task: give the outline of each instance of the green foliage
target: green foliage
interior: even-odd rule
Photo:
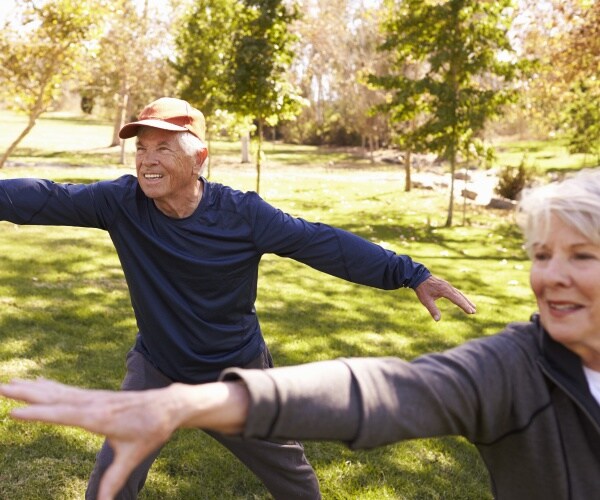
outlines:
[[[39,7],[35,1],[21,1],[21,17],[7,22],[0,35],[0,69],[1,93],[10,108],[37,116],[51,106],[62,93],[62,84],[66,78],[73,78],[81,69],[86,48],[83,43],[94,31],[98,17],[93,8],[93,1],[65,0],[43,2]]]
[[[293,58],[292,45],[294,38],[287,27],[298,15],[297,11],[281,0],[244,0],[241,21],[237,31],[233,33],[233,54],[232,91],[230,107],[244,115],[249,115],[261,120],[269,120],[280,118],[290,118],[299,111],[300,100],[294,88],[286,78],[287,72]],[[270,121],[271,126],[276,122]]]
[[[309,145],[362,146],[361,136],[354,127],[350,127],[344,118],[337,113],[327,113],[321,124],[311,120],[295,120],[285,125],[285,131],[286,141],[293,143],[299,143]]]
[[[281,0],[197,0],[186,16],[184,25],[176,40],[178,55],[174,67],[182,79],[181,89],[183,98],[188,98],[209,114],[216,114],[220,108],[246,118],[256,119],[258,130],[257,167],[256,191],[259,191],[262,136],[263,125],[276,125],[280,119],[292,119],[299,111],[304,102],[286,76],[293,57],[291,46],[294,39],[287,26],[298,16],[298,10]]]
[[[79,83],[79,90],[83,97],[97,101],[102,104],[113,121],[112,141],[108,143],[113,146],[119,145],[118,132],[123,123],[136,116],[138,111],[151,101],[162,95],[172,95],[172,70],[168,63],[164,40],[168,38],[168,20],[164,16],[151,18],[147,8],[142,10],[140,3],[135,0],[97,0],[104,4],[104,15],[102,19],[103,32],[97,43],[97,56],[87,61],[88,73]]]
[[[196,0],[184,18],[184,22],[176,37],[177,57],[173,65],[180,79],[180,89],[182,97],[197,105],[210,116],[219,109],[224,109],[261,120],[272,125],[279,119],[289,119],[297,113],[302,102],[295,89],[286,78],[287,71],[293,58],[291,47],[295,37],[288,31],[288,26],[298,15],[297,10],[281,0]]]
[[[256,191],[260,192],[263,130],[265,124],[273,126],[281,119],[290,119],[300,111],[303,101],[292,84],[286,77],[287,71],[293,57],[291,45],[294,38],[288,30],[288,24],[299,15],[294,7],[288,7],[283,0],[243,0],[244,8],[240,17],[241,24],[233,36],[233,64],[230,85],[231,91],[229,108],[242,115],[251,116],[256,119],[258,126],[258,144],[256,152]]]
[[[211,122],[210,118],[220,109],[226,109],[229,90],[228,73],[231,67],[233,54],[232,35],[235,31],[242,7],[240,2],[229,0],[196,0],[185,15],[175,40],[176,52],[176,59],[172,64],[178,76],[178,85],[181,97],[201,109],[208,119],[209,129]]]
[[[43,112],[51,108],[62,94],[64,83],[85,71],[84,58],[89,46],[85,42],[94,37],[100,13],[95,7],[95,0],[59,0],[47,1],[40,4],[31,0],[23,0],[20,4],[20,17],[7,22],[0,32],[0,95],[10,109],[24,112],[29,118],[28,124],[14,140],[0,159],[0,169],[12,151],[34,126],[37,119]]]
[[[476,0],[451,0],[444,2],[424,0],[408,0],[403,2],[388,2],[389,16],[384,25],[386,38],[381,48],[391,54],[393,61],[388,74],[370,77],[370,82],[390,92],[389,103],[379,107],[390,112],[390,118],[401,136],[397,141],[411,151],[435,151],[450,162],[452,180],[458,155],[469,156],[473,154],[473,144],[488,119],[499,114],[503,106],[517,95],[508,85],[517,76],[518,64],[506,57],[500,57],[513,52],[507,36],[511,20],[509,14],[510,0],[483,2]],[[453,191],[451,187],[447,226],[452,225]]]
[[[571,94],[572,98],[568,104],[564,114],[564,125],[567,129],[566,135],[569,142],[569,152],[574,153],[596,154],[600,160],[600,83],[595,78],[584,81],[580,81],[574,84]]]

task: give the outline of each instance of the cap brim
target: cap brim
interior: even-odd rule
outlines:
[[[179,126],[162,120],[151,119],[129,123],[122,127],[119,132],[119,138],[125,139],[133,137],[137,135],[139,127],[145,126],[173,131],[189,131],[186,127]]]

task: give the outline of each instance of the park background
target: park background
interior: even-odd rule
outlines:
[[[277,366],[345,356],[398,356],[409,359],[499,331],[509,321],[526,321],[536,306],[528,285],[528,264],[516,222],[514,203],[523,187],[552,181],[582,168],[597,166],[600,153],[599,6],[598,1],[387,1],[332,0],[292,2],[273,0],[116,0],[5,1],[0,38],[0,179],[32,176],[63,182],[90,182],[135,173],[133,141],[119,142],[115,132],[148,101],[166,94],[186,98],[206,113],[211,157],[205,175],[242,190],[258,190],[267,201],[296,216],[336,225],[419,261],[466,293],[478,305],[478,314],[468,317],[441,300],[442,320],[435,324],[410,290],[382,292],[328,277],[290,260],[267,255],[261,264],[257,310]],[[20,226],[0,221],[0,380],[42,376],[87,387],[117,389],[124,373],[124,355],[133,342],[136,327],[120,265],[107,235],[94,229]],[[402,443],[370,451],[352,452],[337,443],[306,443],[307,455],[317,471],[325,499],[444,498],[491,498],[487,474],[474,448],[460,437]],[[81,499],[101,439],[84,431],[21,423],[7,417],[13,403],[0,400],[0,499]],[[268,498],[261,484],[226,451],[196,430],[179,431],[155,463],[140,499]]]

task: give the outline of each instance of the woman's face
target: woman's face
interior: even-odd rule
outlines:
[[[538,304],[542,324],[554,340],[561,343],[581,357],[585,365],[593,369],[600,370],[600,246],[593,243],[582,234],[556,216],[552,216],[549,229],[543,237],[533,239],[533,253],[530,282]]]

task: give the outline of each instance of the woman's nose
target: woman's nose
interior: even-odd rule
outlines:
[[[547,264],[544,270],[544,278],[547,284],[564,286],[569,284],[571,280],[570,272],[568,262],[563,258],[556,256],[554,256],[547,261]]]

